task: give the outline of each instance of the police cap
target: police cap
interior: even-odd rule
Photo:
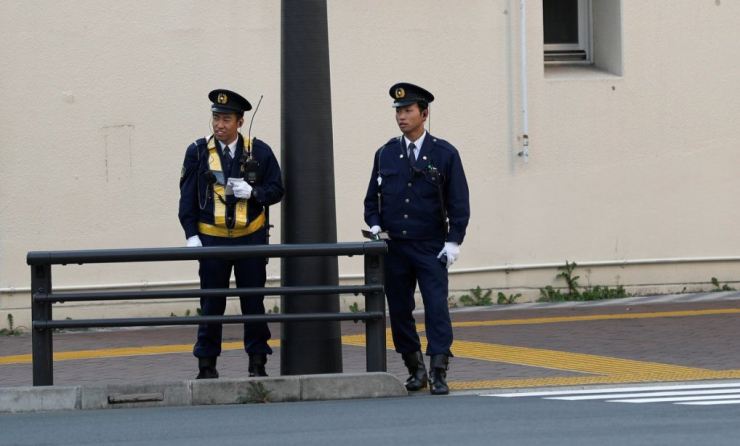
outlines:
[[[434,96],[430,92],[423,88],[413,84],[407,83],[397,83],[390,88],[389,93],[394,100],[393,107],[403,107],[414,103],[421,102],[427,105],[434,100]]]
[[[242,113],[251,110],[252,107],[248,100],[237,93],[223,89],[217,89],[210,92],[208,96],[209,100],[213,103],[211,109],[215,113]]]

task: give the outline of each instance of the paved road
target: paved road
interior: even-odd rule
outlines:
[[[740,434],[740,405],[696,406],[661,402],[642,404],[609,403],[604,400],[552,400],[540,395],[514,397],[467,395],[444,397],[423,396],[410,398],[219,406],[13,414],[0,415],[1,441],[3,445],[83,445],[87,444],[128,445],[198,445],[205,444],[234,445],[366,445],[449,444],[472,445],[601,445],[736,445]],[[740,382],[735,382],[735,392],[740,388]]]
[[[740,378],[740,345],[737,341],[740,314],[740,292],[639,298],[572,304],[526,304],[456,309],[452,310],[455,338],[449,379],[454,390],[599,384],[607,384]],[[196,327],[171,327],[150,329],[73,332],[54,334],[54,385],[77,385],[167,381],[191,379],[196,375],[196,362],[191,353]],[[0,387],[31,386],[31,336],[0,337]],[[225,331],[225,350],[219,361],[219,371],[223,377],[244,377],[247,373],[246,356],[241,347],[239,326],[226,326]],[[345,372],[365,371],[364,325],[343,322],[343,359]],[[404,379],[406,374],[400,356],[388,350],[388,371]],[[280,375],[279,341],[274,341],[275,354],[270,357],[267,367],[270,376]],[[279,340],[279,324],[273,327],[274,338]]]

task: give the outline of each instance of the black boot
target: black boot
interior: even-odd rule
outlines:
[[[424,364],[424,359],[421,351],[408,354],[402,354],[402,357],[410,375],[406,381],[405,386],[408,391],[418,391],[428,386],[428,380],[427,371]]]
[[[447,355],[442,354],[432,355],[430,366],[430,376],[431,384],[430,391],[432,395],[447,395],[449,392],[449,388],[446,382],[446,371],[448,370],[449,358]]]
[[[195,379],[211,379],[220,378],[216,368],[217,357],[202,358],[198,357],[199,369],[199,373]]]
[[[267,361],[267,355],[263,354],[249,354],[249,365],[248,367],[249,377],[264,377],[268,376],[265,369],[265,365]]]

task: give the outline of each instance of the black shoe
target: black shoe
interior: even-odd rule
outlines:
[[[430,366],[431,371],[430,376],[431,383],[430,390],[431,395],[445,395],[449,394],[449,388],[446,382],[446,371],[448,370],[449,358],[447,355],[442,354],[432,355]]]
[[[402,357],[410,375],[406,381],[405,386],[408,391],[418,391],[428,386],[428,380],[427,371],[424,364],[424,359],[421,351],[408,354],[402,354]]]
[[[220,377],[216,368],[216,357],[212,357],[210,358],[198,358],[199,366],[199,373],[195,379],[215,379]]]
[[[267,355],[263,354],[249,354],[249,365],[248,367],[249,377],[266,377],[268,376],[266,372],[265,365],[267,361]]]

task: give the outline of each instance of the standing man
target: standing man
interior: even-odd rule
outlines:
[[[447,301],[448,295],[447,269],[459,258],[459,245],[463,242],[470,215],[468,186],[459,153],[451,144],[427,133],[424,126],[429,114],[428,105],[435,97],[425,89],[409,83],[400,83],[391,87],[389,94],[394,100],[396,121],[403,135],[391,139],[376,152],[370,181],[364,203],[365,208],[364,217],[374,235],[382,230],[390,232],[389,251],[385,259],[386,292],[389,308],[393,340],[397,352],[401,354],[410,374],[405,384],[408,391],[417,391],[426,387],[431,379],[431,393],[435,395],[449,394],[449,390],[446,380],[453,336]],[[417,281],[422,295],[425,311],[425,329],[428,340],[426,355],[431,357],[428,379],[413,313],[415,306],[414,295]]]
[[[244,112],[252,109],[249,102],[237,93],[227,90],[215,90],[210,92],[213,134],[195,141],[187,148],[180,181],[179,219],[184,230],[188,247],[248,245],[267,244],[265,208],[281,201],[284,193],[279,165],[270,147],[260,140],[245,141],[239,130],[244,122]],[[202,289],[228,288],[233,267],[237,287],[244,288],[264,287],[266,280],[266,260],[263,256],[237,259],[200,259],[199,277]],[[198,358],[199,372],[196,379],[218,378],[216,363],[221,352],[222,324],[200,324],[193,354]],[[272,351],[268,344],[271,334],[266,323],[244,323],[244,346],[249,358],[248,376],[267,376],[265,369],[267,357]],[[202,315],[207,316],[225,314],[226,297],[215,298],[201,298]],[[263,296],[240,296],[241,314],[264,314]]]

